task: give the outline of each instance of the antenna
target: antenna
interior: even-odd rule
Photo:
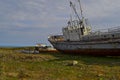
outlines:
[[[84,19],[83,14],[83,12],[81,2],[82,1],[78,0],[80,7],[81,15],[82,19]]]

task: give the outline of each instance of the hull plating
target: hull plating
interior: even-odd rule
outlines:
[[[120,43],[117,42],[111,43],[106,42],[102,43],[104,42],[100,43],[83,43],[85,44],[78,42],[51,42],[51,43],[54,47],[55,48],[59,51],[63,53],[74,54],[86,55],[99,56],[120,56]]]

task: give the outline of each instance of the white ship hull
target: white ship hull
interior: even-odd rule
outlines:
[[[111,56],[120,56],[120,42],[116,41],[118,42],[110,41],[111,42],[105,41],[101,41],[103,42],[51,42],[51,43],[54,47],[55,48],[59,51],[63,52],[64,53],[74,54],[87,55],[104,56],[108,56],[106,55]]]
[[[97,55],[102,56],[104,55],[117,56],[119,55],[120,57],[120,26],[113,28],[106,29],[92,32],[91,27],[88,23],[87,19],[85,19],[82,12],[83,10],[82,11],[80,0],[78,0],[79,2],[80,9],[81,13],[81,20],[80,18],[73,3],[70,0],[70,7],[72,7],[77,17],[77,18],[78,19],[74,20],[72,18],[68,21],[67,26],[66,26],[62,28],[62,33],[64,34],[60,35],[57,35],[49,36],[48,39],[50,42],[54,47],[55,48],[59,51],[66,53],[78,54],[83,55]]]

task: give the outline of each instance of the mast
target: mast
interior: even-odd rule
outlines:
[[[70,7],[72,7],[76,15],[80,22],[80,18],[76,10],[75,5],[73,5],[73,4],[70,0]]]
[[[78,0],[80,8],[81,18],[82,16],[81,25],[81,32],[83,36],[85,31],[86,30],[85,27],[84,19],[82,7],[81,2],[82,1]]]
[[[84,19],[83,14],[83,12],[81,2],[82,1],[78,0],[80,7],[80,9],[82,20]]]

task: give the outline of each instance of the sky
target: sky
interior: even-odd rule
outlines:
[[[64,27],[66,26],[69,19],[70,19],[70,15],[74,15],[73,11],[70,7],[69,2],[70,0],[0,0],[0,46],[32,46],[36,44],[37,43],[41,43],[45,44],[50,45],[50,44],[47,39],[50,35],[62,34],[62,27]],[[84,16],[86,18],[88,18],[90,24],[93,30],[100,29],[104,29],[112,27],[120,26],[120,0],[81,0],[82,7]],[[76,7],[79,14],[80,14],[78,3],[78,0],[71,0],[72,2],[76,4]]]

